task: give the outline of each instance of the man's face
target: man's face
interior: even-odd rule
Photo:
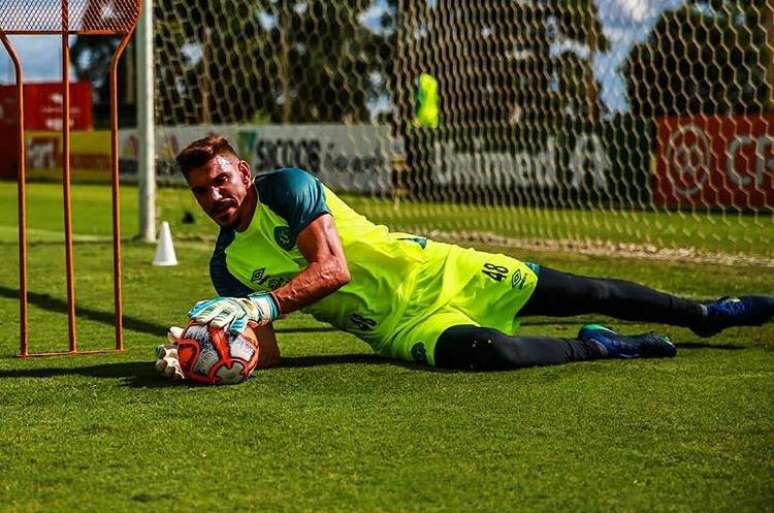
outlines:
[[[187,180],[191,190],[203,210],[221,227],[236,227],[240,222],[244,200],[247,195],[251,182],[250,168],[247,163],[231,155],[219,155],[200,167],[192,170],[188,173]]]

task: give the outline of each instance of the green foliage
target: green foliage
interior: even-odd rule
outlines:
[[[488,144],[507,145],[512,143],[534,147],[561,130],[563,125],[572,122],[597,123],[603,107],[598,94],[600,87],[593,70],[593,55],[609,50],[609,42],[603,32],[595,2],[586,0],[535,2],[505,2],[494,0],[471,2],[440,0],[432,7],[422,0],[405,0],[398,3],[397,20],[395,103],[398,107],[398,124],[402,126],[413,117],[415,82],[421,72],[429,72],[439,80],[441,137],[462,145],[480,139]],[[425,144],[417,132],[406,129],[409,166],[421,173],[428,160],[417,147]],[[551,51],[556,47],[563,48],[557,55]]]
[[[385,73],[390,52],[385,35],[370,31],[359,20],[359,14],[370,5],[369,1],[317,0],[308,2],[237,0],[201,1],[162,0],[155,3],[157,57],[161,122],[165,124],[246,122],[261,112],[274,122],[323,122],[362,121],[368,118],[367,101],[382,92],[369,80],[372,73]]]
[[[718,1],[693,3],[676,10],[664,12],[646,41],[634,47],[621,72],[627,81],[627,90],[633,113],[649,116],[704,114],[735,114],[760,112],[765,108],[768,91],[766,80],[766,67],[771,57],[767,51],[765,27],[761,22],[763,2]]]
[[[92,86],[94,103],[93,108],[95,129],[110,128],[110,86],[109,73],[111,61],[120,39],[116,36],[99,36],[89,35],[77,37],[71,47],[71,58],[72,68],[78,81],[89,81]],[[128,99],[135,86],[127,80],[121,79],[134,74],[129,74],[129,67],[134,65],[135,59],[126,55],[133,55],[135,51],[134,43],[130,42],[118,64],[118,75],[117,94],[119,114],[119,127],[132,127],[136,125],[136,101]]]

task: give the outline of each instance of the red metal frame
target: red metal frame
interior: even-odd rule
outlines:
[[[15,67],[18,107],[18,186],[20,313],[20,357],[89,354],[123,351],[123,322],[121,270],[120,203],[117,88],[117,69],[119,61],[135,29],[137,16],[129,20],[123,30],[98,29],[80,30],[70,30],[69,9],[69,0],[61,0],[61,30],[26,30],[20,29],[4,30],[0,26],[0,40],[11,58]],[[79,351],[77,343],[72,228],[70,158],[70,135],[69,46],[68,39],[69,35],[120,35],[122,38],[112,58],[110,70],[112,202],[113,236],[113,259],[115,326],[115,348],[86,351]],[[62,77],[63,99],[62,128],[62,160],[65,227],[65,248],[67,281],[68,351],[57,352],[31,353],[29,349],[27,259],[26,171],[24,129],[23,75],[21,62],[7,35],[41,34],[62,35]],[[136,8],[135,13],[139,14],[143,0],[137,0],[133,3]]]
[[[4,32],[0,29],[0,38],[14,64],[17,87],[18,117],[18,130],[17,157],[19,165],[17,190],[18,198],[19,246],[20,311],[20,332],[21,342],[20,355],[26,355],[28,351],[28,315],[27,292],[27,250],[26,227],[27,220],[26,215],[26,177],[24,131],[23,121],[24,117],[23,88],[23,73],[21,63],[18,55]]]

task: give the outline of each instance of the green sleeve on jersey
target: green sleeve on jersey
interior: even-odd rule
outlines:
[[[223,228],[220,232],[210,264],[210,273],[212,282],[215,289],[219,296],[230,297],[243,297],[255,291],[248,288],[233,276],[228,269],[226,263],[226,249],[231,243],[235,236],[234,229]]]
[[[300,232],[319,216],[330,213],[325,201],[323,186],[318,179],[305,171],[297,168],[285,168],[256,177],[255,185],[259,196],[259,200],[287,222],[291,233],[292,241],[296,240]]]

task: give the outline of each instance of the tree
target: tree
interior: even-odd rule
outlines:
[[[384,94],[387,81],[373,83],[374,76],[386,77],[390,72],[392,49],[390,38],[393,8],[382,17],[380,31],[370,30],[361,23],[358,15],[371,4],[371,0],[155,0],[154,5],[154,24],[158,122],[164,124],[243,123],[259,119],[285,123],[363,121],[369,118],[368,102]],[[108,82],[104,79],[117,41],[113,38],[86,36],[77,38],[72,55],[77,77],[93,81],[98,105],[108,105]],[[90,5],[101,6],[106,0],[92,0]]]
[[[71,46],[71,61],[77,79],[91,82],[93,90],[95,124],[100,127],[109,127],[110,111],[110,88],[109,73],[111,61],[120,41],[120,36],[94,35],[78,36]],[[134,19],[137,13],[136,6],[133,2],[123,2],[115,3],[110,0],[87,0],[75,21],[71,20],[71,26],[83,30],[106,29],[124,29],[129,21]],[[136,122],[136,109],[134,75],[134,48],[131,40],[118,64],[118,86],[117,97],[119,113],[119,123],[123,126],[133,126]]]
[[[596,3],[592,0],[532,1],[505,2],[498,0],[479,0],[475,2],[460,2],[453,0],[438,0],[432,8],[424,0],[401,0],[398,15],[409,19],[398,24],[406,51],[417,56],[399,70],[407,83],[413,82],[420,72],[427,71],[438,77],[441,88],[442,113],[448,126],[486,130],[519,125],[545,131],[545,124],[555,124],[567,118],[597,121],[599,113],[598,85],[593,72],[593,54],[609,48],[597,15]],[[555,47],[566,47],[586,49],[584,56],[569,49],[556,53]],[[403,105],[403,117],[409,116],[410,108]],[[403,95],[402,104],[407,103],[408,95]],[[398,59],[405,53],[400,49]]]
[[[108,36],[79,36],[71,47],[71,58],[76,77],[80,81],[89,81],[92,85],[93,95],[95,106],[95,112],[98,123],[107,125],[109,113],[108,107],[110,99],[109,90],[109,69],[111,60],[118,43],[117,38]]]
[[[539,153],[545,149],[549,138],[571,134],[578,124],[597,123],[599,115],[598,85],[593,70],[593,53],[606,50],[608,43],[601,29],[594,0],[479,0],[462,2],[458,0],[399,0],[397,9],[396,78],[398,133],[404,137],[408,172],[405,177],[414,194],[423,198],[452,199],[467,197],[496,199],[503,191],[483,188],[462,191],[458,188],[441,188],[434,182],[433,173],[439,170],[437,163],[450,142],[457,153],[520,152]],[[432,74],[439,83],[440,123],[438,129],[414,128],[407,125],[413,117],[415,104],[413,94],[417,78],[423,71]]]
[[[562,52],[554,64],[554,69],[558,71],[558,90],[562,98],[560,102],[562,110],[574,117],[593,123],[599,120],[601,102],[599,98],[600,86],[593,69],[593,56],[596,51],[606,52],[609,48],[609,42],[602,31],[596,4],[593,0],[553,1],[551,12],[557,24],[557,39],[561,39],[582,45],[589,53],[584,58],[571,51]]]
[[[222,123],[248,122],[259,117],[282,123],[361,121],[368,119],[367,101],[381,93],[372,81],[373,74],[386,73],[385,56],[390,54],[386,36],[370,30],[360,22],[358,15],[371,4],[371,0],[311,0],[307,1],[273,0],[159,0],[155,6],[157,70],[162,123],[182,123],[189,122]]]
[[[766,31],[761,19],[767,0],[724,0],[694,1],[680,9],[663,13],[646,41],[634,47],[622,69],[625,78],[632,113],[648,116],[750,113],[759,112],[765,108],[768,92],[766,77],[769,56],[766,50]]]

